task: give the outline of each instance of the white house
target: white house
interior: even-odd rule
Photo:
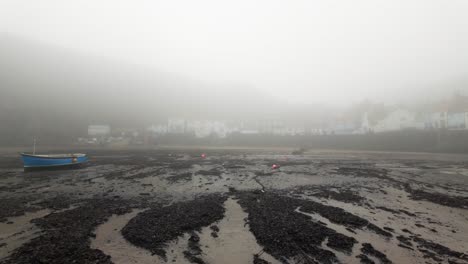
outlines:
[[[465,112],[465,128],[468,129],[468,112]]]
[[[460,113],[448,113],[447,116],[447,128],[449,129],[456,130],[463,129],[467,129],[468,113],[462,112],[458,112]]]
[[[249,135],[253,135],[261,133],[257,130],[251,129],[252,130],[245,129],[243,129],[239,131],[242,134]]]
[[[167,133],[168,131],[168,127],[167,125],[163,125],[159,124],[160,125],[151,125],[147,130],[155,134],[159,135],[163,135]]]
[[[110,135],[111,129],[109,125],[89,125],[88,128],[88,135],[94,137]]]
[[[372,130],[377,133],[380,132],[396,131],[406,129],[424,129],[424,122],[417,120],[415,113],[405,110],[399,109],[390,113],[383,119],[378,121],[377,124],[372,127]]]
[[[186,128],[186,132],[190,132],[194,133],[196,137],[201,138],[207,137],[214,134],[215,135],[221,138],[225,138],[226,137],[229,130],[225,122],[219,121],[213,121],[207,120],[199,121],[201,120],[197,120],[193,121],[188,121],[187,124]]]
[[[361,126],[354,131],[354,134],[364,134],[368,133],[372,131],[372,128],[369,119],[368,114],[369,113],[365,112],[362,117],[361,122]]]
[[[428,121],[426,127],[429,128],[447,128],[448,122],[447,124],[448,118],[448,113],[445,111],[441,111],[439,112],[434,112],[430,114],[429,115]]]
[[[185,133],[186,125],[186,123],[185,119],[175,118],[169,118],[168,121],[167,128],[167,132],[170,133],[181,134]]]

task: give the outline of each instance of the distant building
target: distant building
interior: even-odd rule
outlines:
[[[351,122],[342,122],[344,123],[340,123],[333,125],[333,126],[330,130],[331,133],[338,135],[347,135],[360,133],[360,132],[355,125]]]
[[[225,122],[221,121],[203,120],[197,120],[193,121],[188,121],[186,127],[186,132],[188,133],[192,133],[198,138],[202,138],[214,135],[220,138],[224,138],[228,135],[229,130]]]
[[[372,127],[372,130],[377,133],[382,132],[395,131],[407,129],[424,129],[424,121],[418,119],[416,114],[412,112],[405,110],[399,109],[389,113],[384,119],[378,121],[377,124]]]
[[[466,112],[465,113],[465,128],[468,129],[468,111]]]
[[[88,128],[88,136],[95,137],[106,136],[110,134],[111,130],[110,126],[108,125],[89,125]]]
[[[447,128],[453,130],[463,129],[467,129],[467,123],[466,123],[468,119],[468,113],[460,112],[462,113],[448,113],[447,116]]]
[[[358,134],[364,134],[368,133],[372,131],[372,128],[370,124],[369,117],[367,112],[365,112],[362,117],[361,124],[361,126],[357,131]]]
[[[186,123],[185,119],[175,118],[169,118],[168,121],[167,128],[167,132],[170,133],[178,134],[182,134],[186,132]]]
[[[148,128],[147,130],[152,133],[158,135],[163,135],[167,133],[168,133],[168,127],[167,125],[163,125],[159,124],[160,125],[153,125],[149,127]]]
[[[241,130],[240,133],[242,134],[249,135],[253,135],[261,133],[257,130]]]
[[[468,129],[468,96],[464,96],[456,92],[451,98],[437,103],[433,105],[427,119],[426,126],[427,128],[438,129],[448,129],[453,130],[464,129]]]
[[[445,111],[436,111],[438,112],[433,112],[429,114],[428,122],[427,123],[426,128],[437,129],[443,129],[447,128],[448,122],[447,124],[447,119],[448,113]]]

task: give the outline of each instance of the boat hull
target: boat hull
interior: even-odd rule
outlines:
[[[88,161],[88,157],[84,154],[75,154],[53,155],[33,155],[29,154],[21,153],[21,155],[23,162],[24,168],[45,168],[52,167],[71,166],[80,164],[84,163]]]

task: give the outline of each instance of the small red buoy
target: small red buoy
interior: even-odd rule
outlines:
[[[273,164],[272,167],[272,169],[278,169],[280,166],[276,164]]]
[[[203,159],[206,158],[206,154],[204,153],[202,154],[201,155],[201,156]]]

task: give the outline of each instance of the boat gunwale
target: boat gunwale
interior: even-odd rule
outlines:
[[[21,156],[25,156],[30,157],[42,159],[63,159],[80,158],[87,157],[87,155],[82,153],[68,154],[54,154],[54,156],[44,155],[39,155],[23,153],[20,153]],[[57,155],[63,155],[61,156],[55,156]]]

